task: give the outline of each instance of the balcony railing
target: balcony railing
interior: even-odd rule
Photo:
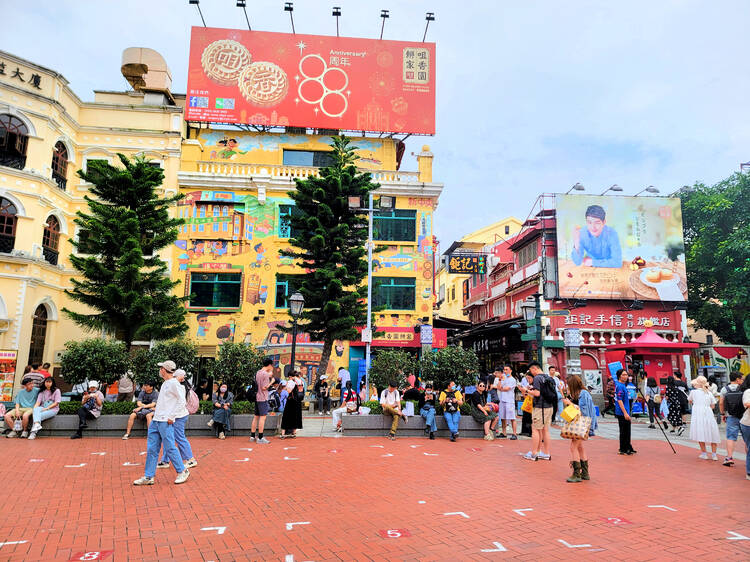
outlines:
[[[26,157],[17,155],[0,152],[0,165],[22,170],[25,169]]]
[[[15,240],[15,236],[3,235],[0,234],[0,253],[11,253],[14,247]]]
[[[52,265],[58,265],[58,260],[59,252],[48,248],[44,247],[42,251],[43,252],[43,256],[46,261]]]
[[[260,176],[292,180],[296,178],[302,179],[312,176],[320,176],[320,169],[312,166],[262,165],[228,162],[206,161],[197,161],[196,166],[196,171],[205,174],[239,177],[253,177]],[[379,182],[414,183],[419,181],[419,172],[413,172],[378,170],[372,170],[360,169],[360,171],[370,171],[374,181]]]
[[[65,191],[66,189],[67,179],[64,177],[60,175],[53,172],[52,176],[53,180],[61,190]]]

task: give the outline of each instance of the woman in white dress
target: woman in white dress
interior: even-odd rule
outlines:
[[[718,427],[713,412],[713,406],[717,401],[711,392],[706,377],[699,376],[691,382],[694,388],[690,393],[688,398],[692,406],[690,429],[690,439],[698,442],[701,450],[700,459],[708,459],[706,443],[711,443],[712,460],[718,461],[717,448],[720,438]]]

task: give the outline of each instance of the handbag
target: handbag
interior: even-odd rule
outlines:
[[[662,402],[662,398],[661,394],[656,394],[653,396],[653,400],[655,404],[659,404]]]
[[[560,416],[564,421],[568,422],[572,422],[581,412],[575,406],[571,404],[566,407],[560,414]]]
[[[22,431],[22,423],[21,418],[16,418],[14,422],[13,429],[13,431],[18,432]]]
[[[533,409],[533,398],[530,396],[526,396],[522,405],[521,410],[528,413],[532,413]]]
[[[592,420],[590,417],[578,415],[574,420],[565,424],[562,429],[560,434],[562,438],[569,439],[574,439],[587,440],[589,436],[589,431],[591,426]]]

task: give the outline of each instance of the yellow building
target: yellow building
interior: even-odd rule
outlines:
[[[445,265],[445,259],[441,259],[436,275],[435,283],[437,296],[435,318],[450,323],[450,321],[469,321],[463,310],[463,297],[462,293],[463,281],[469,278],[469,275],[449,273]],[[450,254],[452,250],[459,246],[466,250],[481,252],[483,247],[514,236],[521,230],[522,222],[513,217],[508,217],[468,234],[452,244],[443,254],[443,258]]]
[[[188,310],[189,336],[199,343],[201,356],[214,356],[218,345],[224,341],[251,342],[273,357],[280,368],[290,363],[291,336],[278,329],[289,321],[287,299],[295,290],[304,274],[291,260],[280,255],[279,250],[289,247],[290,228],[287,219],[295,210],[288,192],[294,188],[294,179],[316,175],[329,158],[331,137],[291,128],[284,133],[205,129],[190,129],[183,145],[178,183],[185,198],[178,207],[178,216],[186,220],[176,244],[172,275],[183,282],[184,295],[191,295]],[[388,249],[373,256],[374,304],[386,306],[376,317],[377,328],[385,332],[372,346],[420,347],[418,325],[432,322],[434,253],[433,242],[433,213],[443,186],[432,179],[432,155],[426,145],[417,156],[419,172],[397,171],[396,140],[388,138],[353,138],[353,145],[358,147],[358,166],[372,171],[374,180],[381,185],[375,194],[394,197],[394,210],[380,211],[374,217],[375,241]],[[336,342],[328,368],[329,375],[342,366],[349,368],[355,378],[364,350],[360,342]],[[306,334],[299,334],[295,361],[311,381],[322,351],[322,342],[310,342]]]
[[[69,258],[78,229],[73,221],[76,211],[86,207],[85,197],[90,187],[75,174],[94,158],[117,163],[116,153],[144,156],[165,170],[165,190],[175,193],[183,127],[182,108],[184,97],[177,99],[169,92],[171,78],[162,58],[152,50],[130,49],[123,54],[123,72],[136,87],[138,91],[118,92],[97,91],[93,102],[82,102],[69,87],[65,78],[58,73],[0,50],[0,372],[2,400],[9,400],[14,382],[18,384],[25,364],[48,362],[56,364],[66,341],[88,336],[63,314],[62,307],[77,308],[63,293],[74,273]]]

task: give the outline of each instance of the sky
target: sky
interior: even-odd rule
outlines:
[[[693,182],[714,183],[739,170],[739,163],[750,161],[750,78],[747,1],[633,0],[628,2],[533,0],[521,2],[482,0],[382,0],[378,3],[362,0],[294,1],[295,30],[301,34],[336,34],[331,6],[342,6],[341,36],[377,38],[381,30],[380,9],[390,10],[383,39],[422,41],[426,11],[436,13],[426,39],[437,43],[437,100],[435,137],[409,137],[402,170],[416,170],[416,160],[409,155],[428,143],[434,155],[434,181],[445,184],[433,226],[443,248],[468,233],[510,215],[525,220],[540,193],[564,192],[579,181],[589,194],[599,194],[615,183],[631,195],[652,184],[664,195]],[[173,91],[185,93],[190,27],[202,24],[197,9],[184,0],[57,0],[43,3],[14,0],[2,0],[4,25],[0,48],[62,73],[80,98],[92,101],[94,90],[124,90],[127,85],[120,72],[121,52],[128,47],[150,47],[163,54],[173,74]],[[247,0],[252,30],[291,32],[290,22],[281,0]],[[208,26],[246,28],[244,16],[233,0],[201,0],[201,7]]]

